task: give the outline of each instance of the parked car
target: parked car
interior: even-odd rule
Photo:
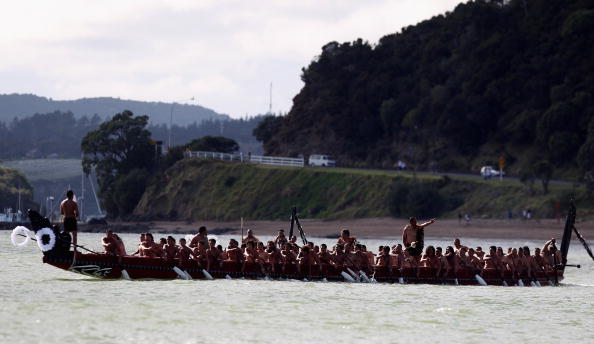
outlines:
[[[309,166],[316,167],[334,167],[336,166],[336,162],[331,156],[325,155],[318,155],[314,154],[309,156]]]
[[[500,171],[496,169],[495,169],[491,166],[488,165],[486,166],[481,167],[480,172],[484,179],[489,179],[494,176],[498,176],[500,175]],[[502,172],[502,175],[506,174]]]

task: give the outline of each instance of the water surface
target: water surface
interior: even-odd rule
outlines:
[[[41,253],[33,241],[25,248],[12,247],[9,230],[0,232],[0,343],[213,343],[246,343],[361,342],[379,343],[506,342],[527,343],[594,342],[594,265],[581,246],[571,245],[569,256],[570,263],[584,264],[582,269],[568,268],[561,287],[524,288],[380,284],[360,284],[284,281],[223,280],[205,281],[147,281],[99,280],[65,271],[41,263]],[[492,244],[504,247],[526,245],[531,247],[542,246],[542,242],[515,240],[469,240],[462,243],[485,248]],[[79,242],[99,250],[101,234],[79,233]],[[396,243],[398,239],[388,240],[361,240],[376,252],[378,245]],[[134,245],[138,235],[123,234],[129,252]],[[428,238],[426,244],[445,246],[450,244],[449,240]],[[314,242],[332,244],[333,240],[312,238]],[[225,246],[230,236],[218,236]]]

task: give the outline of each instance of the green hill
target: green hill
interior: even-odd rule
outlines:
[[[27,191],[31,200],[43,206],[47,197],[52,196],[57,200],[62,200],[65,196],[67,190],[72,189],[77,197],[81,197],[81,183],[82,167],[80,159],[29,159],[27,160],[9,160],[0,162],[0,168],[4,168],[11,171],[17,171],[24,178],[25,176],[29,184]],[[86,196],[81,209],[83,215],[98,214],[99,210],[93,197],[91,187],[87,178],[85,181]],[[14,187],[15,183],[14,181],[9,184]],[[11,197],[15,198],[13,190]],[[56,205],[55,211],[59,210]]]
[[[210,109],[197,105],[157,102],[147,102],[108,97],[86,98],[74,100],[56,100],[29,94],[0,94],[0,122],[8,122],[16,118],[28,117],[35,114],[50,113],[58,111],[63,112],[72,112],[77,119],[85,116],[90,117],[97,115],[105,119],[125,110],[129,110],[140,115],[148,115],[152,124],[169,124],[171,111],[173,105],[175,125],[184,126],[194,123],[199,123],[205,120],[228,120],[230,116],[217,113]]]
[[[262,123],[258,131],[267,154],[289,156],[323,153],[335,155],[339,164],[345,166],[372,166],[391,167],[400,159],[421,170],[432,169],[443,171],[477,171],[484,164],[496,164],[500,155],[507,157],[508,174],[521,175],[540,173],[532,169],[538,161],[547,161],[554,169],[554,178],[578,180],[586,171],[594,171],[594,81],[594,0],[512,0],[508,1],[476,1],[458,5],[455,10],[381,38],[376,46],[360,40],[344,43],[331,42],[324,46],[321,52],[301,74],[304,86],[294,99],[294,105],[287,116],[272,118]]]
[[[33,202],[33,190],[27,179],[23,173],[15,169],[0,166],[0,211],[4,212],[4,208],[12,208],[13,213],[18,209],[18,201],[19,191],[20,189],[21,203],[21,208],[24,212],[29,208],[37,209],[37,205]]]
[[[412,174],[401,174],[356,170],[269,167],[249,164],[217,162],[197,159],[185,159],[178,162],[159,177],[151,181],[133,213],[136,217],[142,219],[203,220],[235,220],[241,217],[253,219],[287,219],[292,205],[297,206],[302,217],[326,219],[342,219],[391,216],[404,217],[415,215],[422,217],[437,216],[455,217],[460,212],[471,214],[475,217],[505,218],[509,209],[517,214],[523,209],[531,209],[535,217],[555,217],[554,205],[559,200],[562,209],[566,209],[571,194],[576,194],[581,218],[592,211],[592,203],[585,200],[584,191],[577,191],[568,186],[553,186],[549,195],[531,194],[519,183],[456,179],[436,176],[420,176],[413,178]]]

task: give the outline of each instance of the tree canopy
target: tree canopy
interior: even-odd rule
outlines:
[[[185,145],[186,148],[193,151],[206,151],[226,153],[233,153],[239,151],[239,145],[235,140],[220,136],[205,136],[198,139],[193,140],[189,143]]]
[[[124,216],[130,213],[141,196],[147,183],[148,173],[154,166],[155,158],[157,153],[149,131],[145,129],[148,122],[148,116],[135,116],[129,111],[124,111],[113,116],[111,120],[102,123],[98,129],[87,133],[81,144],[83,155],[82,163],[84,172],[88,174],[94,169],[96,172],[104,207],[112,217]]]
[[[333,154],[341,165],[393,167],[397,160],[413,161],[420,169],[434,167],[443,171],[477,170],[484,164],[496,164],[499,155],[506,156],[510,173],[519,174],[524,165],[546,160],[553,165],[557,175],[578,176],[590,162],[581,163],[575,158],[580,149],[584,158],[592,148],[587,127],[594,114],[594,36],[594,0],[551,1],[547,0],[511,0],[504,5],[496,1],[474,1],[458,5],[453,11],[405,28],[401,32],[383,36],[375,46],[360,39],[344,43],[332,42],[325,45],[320,54],[301,72],[304,86],[294,99],[294,104],[288,115],[276,120],[262,121],[254,132],[264,144],[266,154],[292,156],[320,153]]]
[[[63,158],[69,157],[78,158],[81,152],[78,144],[88,131],[96,129],[103,120],[97,115],[90,117],[84,116],[77,119],[72,112],[55,112],[33,115],[28,117],[20,118],[15,117],[11,122],[6,123],[0,122],[0,158],[5,159],[36,158],[49,157],[53,156]]]

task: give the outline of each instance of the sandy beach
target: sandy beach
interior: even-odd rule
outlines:
[[[524,221],[520,220],[503,220],[483,219],[473,220],[468,224],[451,219],[439,220],[426,229],[426,237],[447,238],[453,237],[468,238],[519,239],[537,239],[547,240],[553,237],[560,238],[564,227],[564,221],[559,222],[553,219]],[[344,220],[329,221],[304,219],[300,221],[306,235],[314,237],[328,237],[337,236],[341,229],[345,228],[350,230],[353,235],[362,238],[393,238],[401,236],[402,228],[407,224],[407,219],[378,218],[370,219]],[[192,222],[178,222],[156,221],[155,222],[121,223],[111,223],[110,225],[115,231],[126,232],[142,232],[146,231],[164,233],[196,233],[199,226],[206,226],[211,234],[228,234],[241,236],[241,221],[223,222],[212,221]],[[288,235],[289,221],[244,221],[244,230],[249,228],[253,229],[256,235],[275,235],[279,228],[283,228]],[[594,221],[587,221],[575,224],[577,228],[586,239],[594,239]],[[103,231],[105,226],[82,226],[81,230],[94,232]],[[296,226],[294,232],[298,234]]]

